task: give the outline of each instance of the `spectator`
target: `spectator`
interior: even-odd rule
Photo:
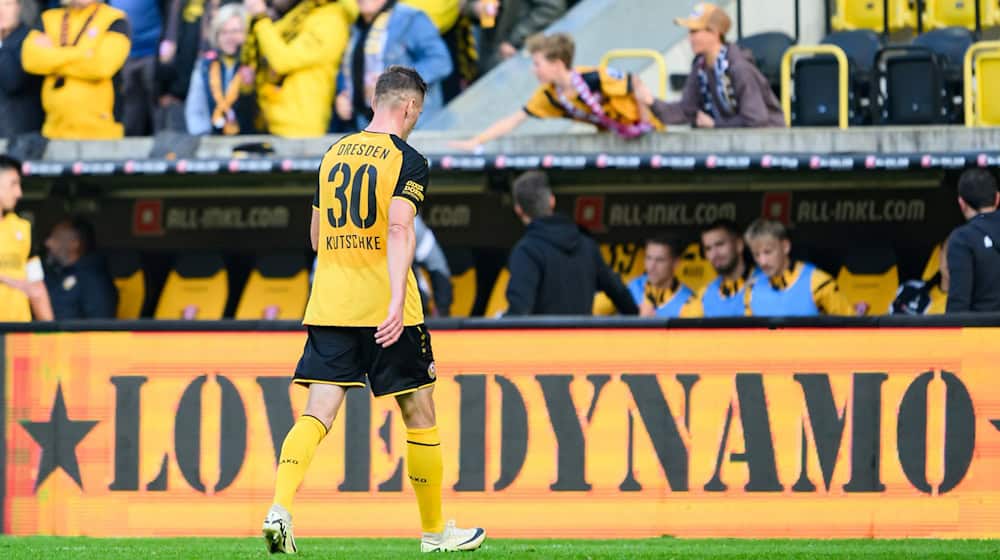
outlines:
[[[675,238],[664,235],[659,235],[648,240],[645,247],[644,274],[629,282],[628,289],[634,302],[638,307],[640,316],[667,318],[692,318],[701,316],[701,306],[693,291],[678,280],[675,275],[682,250],[680,242]]]
[[[479,58],[473,26],[472,17],[460,10],[465,0],[403,0],[404,3],[424,11],[434,24],[445,43],[451,56],[453,72],[442,81],[442,96],[445,104],[455,97],[476,79],[479,73]]]
[[[46,76],[42,88],[42,103],[46,114],[41,134],[52,139],[114,139],[123,137],[123,126],[115,120],[114,110],[116,93],[112,78],[121,70],[130,50],[129,27],[125,14],[121,11],[95,0],[69,0],[67,7],[47,10],[42,14],[42,30],[33,30],[24,41],[22,59],[25,70],[31,73]]]
[[[964,172],[959,179],[958,190],[958,205],[967,222],[952,233],[948,242],[948,267],[950,279],[948,290],[947,313],[974,311],[1000,311],[1000,214],[997,210],[1000,199],[995,178],[991,172],[981,169],[973,169]]]
[[[44,116],[42,111],[40,95],[41,79],[24,71],[21,62],[22,44],[30,29],[21,21],[21,0],[0,0],[0,77],[0,113],[3,117],[0,121],[0,138],[11,138],[20,134],[38,132],[41,128]]]
[[[634,315],[639,311],[628,290],[605,262],[595,242],[583,234],[571,220],[554,213],[555,200],[544,172],[528,172],[517,179],[513,184],[514,211],[527,227],[525,235],[513,248],[509,261],[510,279],[506,294],[509,306],[506,315],[591,315],[595,292],[600,290],[606,293],[621,313]]]
[[[746,241],[761,272],[755,276],[746,292],[746,314],[754,316],[770,316],[863,315],[866,309],[864,305],[853,307],[839,290],[835,281],[830,275],[811,264],[790,259],[791,244],[785,228],[780,222],[763,219],[758,219],[750,225],[745,235]]]
[[[160,41],[155,79],[156,83],[157,105],[153,112],[153,128],[154,132],[169,131],[186,132],[185,100],[188,96],[191,77],[203,51],[211,41],[211,33],[205,30],[203,39],[203,23],[211,22],[211,17],[202,17],[207,13],[214,14],[218,7],[218,0],[169,0],[169,5],[164,15],[164,30]]]
[[[45,272],[45,281],[56,320],[77,319],[115,319],[117,302],[117,292],[103,258],[94,253],[95,237],[92,226],[81,219],[63,219],[55,225],[45,242],[48,255]]]
[[[724,10],[710,3],[702,3],[695,6],[693,13],[686,19],[678,18],[675,23],[689,29],[689,39],[695,56],[680,102],[670,103],[654,99],[646,86],[639,88],[641,100],[652,105],[653,112],[664,124],[689,124],[698,128],[785,127],[782,109],[767,80],[757,68],[750,57],[738,46],[726,43],[725,36],[732,23]]]
[[[126,136],[149,136],[153,131],[154,114],[158,105],[158,96],[156,80],[156,71],[157,61],[161,48],[160,40],[164,30],[165,14],[160,0],[109,0],[109,5],[125,13],[131,30],[131,49],[121,74],[122,84],[122,119]],[[176,48],[176,43],[167,42],[162,45],[165,54],[172,58]]]
[[[452,72],[451,57],[435,26],[424,12],[392,0],[359,0],[360,15],[354,25],[341,67],[337,88],[336,111],[338,118],[346,123],[345,130],[354,131],[365,129],[372,116],[371,103],[377,79],[388,66],[400,65],[414,68],[429,86],[424,105],[424,116],[428,117],[443,106],[441,81]]]
[[[449,317],[452,300],[451,274],[446,257],[433,232],[418,214],[415,219],[415,244],[414,263],[415,267],[425,270],[430,279],[430,289],[421,284],[420,289],[425,313],[438,317]],[[428,290],[432,294],[434,306],[432,310],[427,295]],[[418,283],[423,284],[423,275],[417,275]]]
[[[243,91],[252,85],[243,83],[240,68],[240,49],[246,37],[245,11],[240,4],[228,4],[221,7],[212,19],[212,48],[202,57],[191,76],[191,86],[186,102],[185,114],[188,133],[195,135],[214,134],[234,135],[253,131],[253,115],[254,100]]]
[[[484,74],[503,61],[516,55],[530,37],[541,32],[565,13],[566,9],[565,0],[471,0],[464,5],[466,13],[479,19],[481,30],[479,56],[481,63],[481,73]]]
[[[705,256],[718,276],[703,289],[700,296],[704,317],[744,316],[745,312],[745,293],[749,278],[757,273],[748,265],[744,257],[745,245],[739,229],[736,224],[728,220],[718,220],[701,231],[701,242]]]
[[[635,93],[642,85],[638,77],[631,74],[622,74],[613,69],[601,69],[586,67],[572,68],[575,46],[573,40],[569,35],[561,33],[547,36],[536,36],[529,39],[527,47],[532,56],[534,73],[541,85],[523,108],[491,125],[487,130],[468,140],[454,143],[454,147],[467,150],[477,149],[480,145],[507,134],[524,122],[528,117],[543,118],[567,118],[595,125],[600,130],[610,130],[624,138],[634,138],[652,130],[662,130],[662,125],[650,111],[649,104],[653,101],[640,102]]]
[[[339,3],[326,0],[274,0],[280,18],[273,22],[264,0],[245,0],[244,4],[251,19],[250,30],[241,55],[243,62],[255,70],[255,88],[265,130],[272,134],[289,137],[318,137],[326,133],[330,120],[335,93],[335,78],[343,52],[348,40],[349,26],[345,10]]]
[[[15,214],[14,209],[22,195],[21,184],[21,162],[0,154],[0,237],[3,241],[0,245],[0,322],[31,321],[33,315],[36,320],[52,320],[52,310],[43,278],[44,273],[39,257],[31,257],[31,223]]]
[[[890,307],[890,314],[919,315],[936,315],[945,313],[949,283],[949,279],[947,255],[947,240],[942,246],[939,259],[939,270],[927,282],[920,280],[910,280],[903,283],[898,289],[895,298]]]

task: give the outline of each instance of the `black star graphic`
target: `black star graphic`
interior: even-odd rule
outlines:
[[[60,383],[57,387],[57,391],[49,422],[37,422],[22,420],[20,423],[42,449],[38,476],[34,488],[36,492],[42,483],[59,467],[69,474],[82,490],[82,483],[75,451],[76,446],[99,421],[69,421]]]
[[[1000,419],[996,419],[998,420],[992,420],[990,421],[995,428],[999,431],[1000,431]]]

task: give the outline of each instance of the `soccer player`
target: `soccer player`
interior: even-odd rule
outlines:
[[[866,309],[862,306],[854,307],[840,291],[834,278],[811,263],[790,260],[791,243],[784,225],[774,220],[758,219],[751,224],[745,234],[746,241],[761,272],[753,277],[745,293],[746,316],[808,316],[827,315],[842,316],[863,315]]]
[[[758,272],[746,263],[744,257],[745,245],[737,225],[729,220],[717,220],[702,230],[701,239],[704,254],[718,276],[705,287],[700,295],[704,317],[744,316],[745,312],[745,291],[748,280]]]
[[[420,116],[427,86],[416,71],[393,65],[377,79],[373,100],[374,117],[366,130],[342,138],[324,155],[313,205],[310,236],[313,248],[318,251],[318,264],[304,320],[309,335],[292,381],[309,388],[306,409],[285,437],[278,464],[274,500],[262,527],[269,552],[295,553],[291,511],[293,500],[319,443],[329,430],[349,388],[365,386],[365,374],[375,397],[395,396],[406,427],[407,471],[418,502],[423,533],[420,547],[422,552],[474,550],[486,539],[483,528],[461,529],[443,521],[441,509],[442,456],[432,394],[436,375],[429,333],[423,323],[420,295],[412,270],[415,248],[414,218],[424,200],[428,179],[428,161],[405,141]]]
[[[640,311],[640,316],[667,318],[696,318],[702,315],[701,305],[694,292],[676,278],[676,270],[680,263],[681,247],[680,241],[670,235],[658,235],[649,239],[646,244],[645,261],[645,272],[627,285],[628,289]]]
[[[0,322],[20,322],[31,321],[33,313],[36,320],[53,320],[53,313],[44,281],[43,268],[39,257],[30,257],[32,236],[30,222],[16,215],[14,209],[22,195],[21,182],[21,162],[4,155],[0,155]]]

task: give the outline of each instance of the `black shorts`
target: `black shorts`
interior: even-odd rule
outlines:
[[[308,386],[313,383],[333,384],[348,387],[364,387],[366,375],[372,392],[377,397],[404,394],[434,384],[436,375],[430,337],[425,325],[405,327],[398,341],[388,348],[383,348],[375,342],[375,327],[353,327],[307,326],[308,335],[302,355],[296,367],[293,382]]]

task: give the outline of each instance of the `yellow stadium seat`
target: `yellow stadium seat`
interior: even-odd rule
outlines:
[[[485,311],[484,316],[490,318],[496,317],[507,310],[508,303],[506,299],[506,290],[509,282],[510,274],[508,268],[503,268],[499,273],[494,283]]]
[[[837,279],[837,285],[853,306],[862,302],[868,305],[867,315],[883,315],[888,313],[899,286],[899,277],[894,255],[890,249],[871,249],[873,250],[854,251],[846,260],[845,265],[841,267]]]
[[[947,301],[947,293],[943,292],[939,286],[934,286],[929,293],[930,302],[924,314],[931,315],[938,315],[945,314]]]
[[[861,29],[868,29],[880,32],[885,28],[883,0],[836,0],[835,14],[831,19],[831,27],[836,31],[841,31]],[[916,28],[916,13],[913,0],[889,0],[889,30],[894,31],[906,28]]]
[[[477,292],[477,283],[476,270],[473,266],[462,273],[451,277],[453,297],[450,312],[451,317],[470,317],[475,303]]]
[[[923,22],[925,30],[953,27],[964,27],[971,30],[975,30],[975,4],[968,0],[923,0],[925,8]],[[980,0],[980,20],[982,28],[991,27],[1000,23],[1000,7],[996,0]]]
[[[141,262],[138,254],[132,252],[115,255],[109,259],[112,278],[118,293],[118,301],[116,315],[117,319],[136,319],[140,318],[145,298],[145,274],[141,266]]]
[[[940,270],[940,259],[942,248],[942,244],[937,244],[932,251],[931,255],[929,256],[920,280],[926,282],[932,279]]]
[[[621,277],[625,284],[644,273],[645,245],[640,243],[621,243],[609,244],[605,243],[600,245],[601,254],[612,270]],[[612,301],[602,292],[598,292],[595,296],[592,311],[593,315],[606,316],[617,314],[617,310]]]
[[[182,319],[217,320],[222,318],[228,295],[228,275],[221,256],[212,254],[205,255],[185,255],[178,258],[174,268],[169,273],[154,314],[155,319]]]
[[[972,45],[965,53],[963,68],[963,94],[965,109],[965,123],[967,127],[1000,125],[1000,98],[996,94],[1000,85],[1000,41],[981,41]]]
[[[310,289],[308,272],[304,258],[300,255],[267,255],[260,258],[251,273],[240,297],[234,318],[240,320],[269,319],[298,320],[303,317]]]
[[[676,271],[676,275],[679,281],[686,285],[695,292],[699,292],[714,279],[717,275],[711,265],[702,255],[699,243],[691,243],[681,255],[681,261]]]

